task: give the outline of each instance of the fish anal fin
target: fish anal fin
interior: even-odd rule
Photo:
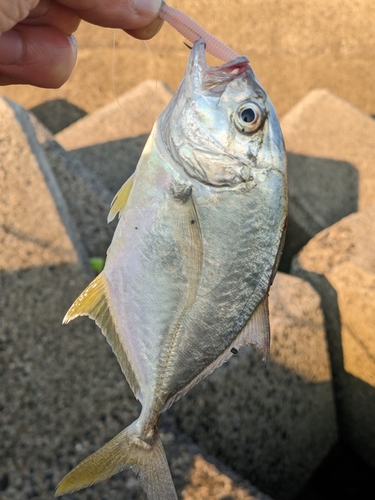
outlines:
[[[79,296],[72,305],[66,314],[63,320],[63,324],[66,324],[78,316],[88,316],[96,321],[99,327],[103,316],[107,312],[104,310],[109,308],[105,306],[107,301],[106,296],[106,285],[104,275],[101,273],[93,280]]]
[[[121,213],[125,207],[132,188],[134,180],[134,174],[132,174],[123,185],[117,193],[114,198],[111,204],[110,210],[108,214],[107,221],[108,223],[112,221],[116,216],[118,212],[121,216]]]
[[[270,344],[270,330],[269,317],[268,296],[266,296],[258,305],[251,316],[240,334],[243,338],[244,342],[243,346],[251,344],[255,346],[255,347],[261,355],[263,363],[266,364],[269,358]]]
[[[99,327],[109,343],[132,390],[137,399],[142,400],[142,396],[138,382],[116,328],[116,325],[111,312],[108,301],[108,288],[106,278],[102,272],[93,280],[74,302],[66,314],[63,320],[64,324],[79,316],[89,316]]]
[[[279,245],[275,261],[272,272],[270,283],[272,285],[273,282],[279,267],[280,262],[282,257],[285,244],[287,227],[288,220],[286,216],[283,229],[281,236]]]
[[[192,388],[226,362],[243,347],[252,344],[261,354],[263,363],[266,364],[269,355],[270,339],[269,313],[268,310],[268,295],[257,306],[245,325],[239,333],[227,348],[210,364],[200,373],[186,386],[180,391],[173,395],[165,404],[162,411],[166,410],[176,401],[186,394]]]

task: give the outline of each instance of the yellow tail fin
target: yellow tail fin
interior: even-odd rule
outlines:
[[[133,424],[125,429],[104,446],[83,461],[64,477],[57,487],[55,497],[71,493],[94,484],[112,476],[128,467],[134,471],[147,495],[149,500],[178,500],[163,447],[157,429],[152,446],[140,439],[136,430],[137,421]]]

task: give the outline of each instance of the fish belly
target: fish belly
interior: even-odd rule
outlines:
[[[156,151],[152,151],[138,166],[132,190],[126,208],[122,214],[112,242],[104,272],[108,285],[110,308],[121,340],[140,387],[139,398],[143,405],[150,405],[158,412],[222,353],[239,333],[258,304],[267,294],[284,224],[285,214],[285,186],[281,174],[272,170],[257,180],[230,188],[214,188],[189,178],[182,170],[178,171],[160,158]]]

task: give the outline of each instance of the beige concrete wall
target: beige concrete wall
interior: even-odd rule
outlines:
[[[311,89],[325,87],[369,114],[375,114],[375,1],[368,0],[236,0],[210,2],[206,0],[170,0],[169,4],[183,10],[240,53],[249,57],[258,76],[273,100],[280,115],[286,112]],[[60,90],[44,90],[28,87],[12,86],[2,89],[3,93],[27,107],[31,107],[46,100],[57,98],[66,98],[87,111],[91,111],[113,100],[112,69],[113,31],[82,24],[77,33],[79,55],[76,68],[71,79]],[[118,95],[147,78],[156,78],[165,81],[174,91],[183,75],[188,51],[182,42],[182,37],[173,31],[168,25],[149,44],[153,54],[152,58],[143,42],[137,41],[122,32],[117,33],[117,47],[114,53],[114,79]],[[141,110],[145,103],[140,103]]]

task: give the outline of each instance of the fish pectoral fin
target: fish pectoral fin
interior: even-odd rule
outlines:
[[[270,330],[269,317],[268,296],[266,296],[258,305],[241,332],[240,335],[243,339],[243,345],[253,344],[261,355],[263,363],[266,364],[269,358],[270,344]]]
[[[108,223],[112,221],[116,216],[118,212],[121,216],[121,213],[125,207],[132,188],[134,180],[134,174],[132,174],[123,185],[117,193],[114,198],[111,204],[110,210],[108,214],[107,221]]]
[[[122,370],[136,398],[142,401],[142,396],[140,387],[116,328],[116,325],[111,312],[108,301],[108,287],[106,279],[102,272],[93,280],[74,302],[66,314],[63,320],[64,325],[79,316],[87,316],[94,320],[99,327],[106,338],[116,356]]]

